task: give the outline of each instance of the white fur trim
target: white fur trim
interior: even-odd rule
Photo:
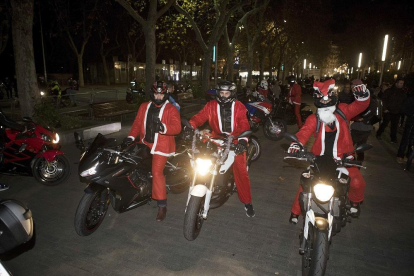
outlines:
[[[176,152],[170,153],[166,153],[158,151],[151,151],[151,153],[155,155],[159,155],[168,157],[174,155],[175,153]]]
[[[159,133],[157,133],[159,132],[155,133],[154,138],[154,142],[150,153],[153,154],[155,154],[155,150],[158,140]],[[165,107],[169,102],[170,101],[166,100],[161,108],[161,109],[159,113],[159,118],[161,121]],[[158,152],[157,154],[161,155],[160,153],[162,152]],[[168,156],[164,154],[166,153],[164,153],[162,154],[165,156]]]
[[[134,141],[135,141],[135,137],[131,136],[126,137],[129,138],[130,138]]]
[[[234,113],[235,103],[233,100],[232,105],[231,111],[232,113],[231,117],[232,115],[231,126],[231,132],[233,132],[234,126],[234,118],[235,120],[234,116],[235,118]]]
[[[320,155],[324,155],[325,147],[325,123],[322,122],[322,126],[320,127],[322,127],[321,140],[321,150]]]
[[[338,160],[339,159],[337,153],[337,143],[339,138],[340,130],[339,122],[337,118],[335,119],[335,123],[337,131],[335,138],[333,150],[333,157]]]
[[[146,131],[146,124],[148,111],[152,103],[153,102],[150,102],[147,107],[146,112],[145,110],[144,123],[144,134],[142,138],[141,137],[141,142],[145,144],[144,139],[145,139]]]
[[[223,132],[222,129],[221,118],[220,107],[220,106],[217,102],[217,113],[219,128],[221,132]]]

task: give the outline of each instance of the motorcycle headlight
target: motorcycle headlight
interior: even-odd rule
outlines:
[[[84,171],[80,174],[83,178],[84,177],[90,176],[96,174],[97,170],[96,172],[96,167],[98,166],[99,162],[96,162],[96,164],[90,168]]]
[[[207,174],[209,172],[212,165],[212,161],[209,159],[205,159],[197,158],[196,161],[196,172],[203,176]]]
[[[56,132],[55,139],[52,141],[54,144],[59,143],[60,138],[58,134]]]
[[[317,199],[322,202],[326,202],[330,200],[332,197],[334,193],[334,189],[332,186],[320,183],[314,186],[314,192]]]

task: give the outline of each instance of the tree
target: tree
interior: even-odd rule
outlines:
[[[116,0],[136,21],[140,23],[143,28],[145,38],[146,50],[146,66],[145,70],[146,78],[146,91],[150,91],[152,84],[155,79],[156,50],[156,25],[157,21],[171,6],[176,0],[170,0],[160,1],[165,4],[158,10],[157,0],[139,1],[133,1],[134,8],[128,1],[124,0]],[[145,11],[147,15],[146,19],[141,15],[139,14]]]
[[[12,12],[12,33],[14,54],[17,80],[17,85],[19,92],[19,96],[21,108],[22,116],[33,116],[33,99],[38,97],[39,91],[37,84],[33,47],[33,35],[32,31],[33,27],[34,7],[34,0],[11,0]]]
[[[65,38],[77,59],[78,67],[79,86],[84,87],[83,62],[83,55],[87,44],[91,36],[98,18],[97,13],[99,0],[85,0],[81,1],[59,0],[53,0],[54,7],[54,11],[56,15],[56,19],[61,33]]]
[[[182,2],[181,4],[177,2],[174,6],[177,11],[184,15],[196,34],[196,38],[203,53],[202,74],[202,91],[207,91],[210,87],[210,79],[213,48],[217,43],[222,35],[229,19],[237,9],[245,3],[245,1],[236,1],[224,0],[210,1],[191,0]],[[201,30],[206,29],[204,32],[205,36],[203,37]]]
[[[8,10],[5,9],[5,7],[1,7],[0,5],[0,54],[5,50],[9,39],[10,23],[10,18]]]

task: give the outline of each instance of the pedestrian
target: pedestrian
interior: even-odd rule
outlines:
[[[13,84],[9,77],[5,77],[4,79],[4,83],[6,91],[6,94],[8,99],[13,98],[12,91]]]
[[[180,113],[180,108],[181,108],[179,104],[178,103],[178,99],[174,97],[177,95],[174,95],[174,88],[175,90],[174,83],[172,82],[170,83],[169,83],[167,87],[167,91],[169,96],[168,97],[168,101],[177,108],[177,109]]]
[[[273,80],[272,83],[272,91],[275,98],[275,99],[279,99],[279,98],[281,94],[281,89],[277,81],[275,80]]]
[[[216,135],[227,134],[236,137],[245,131],[250,130],[250,126],[246,116],[247,111],[244,105],[236,99],[236,85],[228,81],[222,81],[217,84],[216,89],[216,100],[209,101],[200,112],[193,116],[189,122],[193,128],[201,127],[207,120],[212,130],[212,136]],[[234,177],[238,193],[239,199],[244,205],[247,217],[255,217],[255,212],[253,208],[250,184],[250,180],[247,169],[246,162],[246,151],[248,142],[247,138],[234,139],[233,143],[236,144],[234,151],[236,155],[234,159],[233,169]]]
[[[299,130],[302,126],[302,120],[300,112],[301,106],[301,93],[302,95],[301,87],[297,84],[296,79],[297,78],[294,75],[287,77],[287,80],[290,85],[290,88],[288,96],[288,100],[292,107],[294,112]]]
[[[405,115],[406,116],[406,120],[404,128],[404,130],[400,143],[397,155],[397,162],[399,163],[403,163],[405,162],[404,158],[410,156],[412,149],[409,145],[410,137],[414,135],[412,130],[414,125],[414,95],[410,95],[405,101],[401,110],[401,113]],[[407,149],[408,146],[408,151]]]
[[[167,211],[167,194],[165,177],[163,173],[168,157],[175,154],[175,136],[181,132],[181,123],[180,116],[177,110],[168,100],[167,85],[161,81],[155,81],[149,94],[150,94],[151,101],[141,104],[128,136],[123,142],[123,148],[127,147],[133,143],[137,138],[138,143],[146,145],[149,149],[152,156],[152,197],[157,201],[158,211],[155,221],[164,221]]]
[[[78,82],[75,80],[71,78],[68,81],[69,88],[67,90],[67,94],[68,94],[72,104],[72,106],[77,106],[76,104],[76,100],[75,96],[77,92],[79,89]]]
[[[341,103],[349,104],[353,102],[354,101],[354,97],[352,92],[351,94],[351,82],[348,80],[346,80],[343,86],[343,90],[342,91],[338,93],[338,102]]]
[[[407,96],[403,88],[404,84],[404,80],[398,77],[395,84],[390,88],[385,91],[382,99],[383,103],[383,120],[376,134],[377,139],[381,140],[381,136],[387,126],[391,121],[391,130],[390,135],[391,139],[391,143],[397,143],[397,136],[398,124],[400,117],[400,112],[404,102]]]

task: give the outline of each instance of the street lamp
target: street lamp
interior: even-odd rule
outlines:
[[[360,77],[360,70],[362,58],[362,53],[359,54],[358,67],[358,80]]]
[[[401,60],[398,61],[398,66],[397,70],[400,70],[401,62]]]
[[[306,69],[306,59],[304,59],[304,63],[302,64],[304,64],[303,69]]]
[[[312,69],[312,63],[309,63],[309,69]]]
[[[388,35],[385,35],[384,40],[382,56],[381,74],[380,75],[379,85],[381,85],[382,81],[383,74],[385,61],[386,57],[387,46],[388,42]]]

